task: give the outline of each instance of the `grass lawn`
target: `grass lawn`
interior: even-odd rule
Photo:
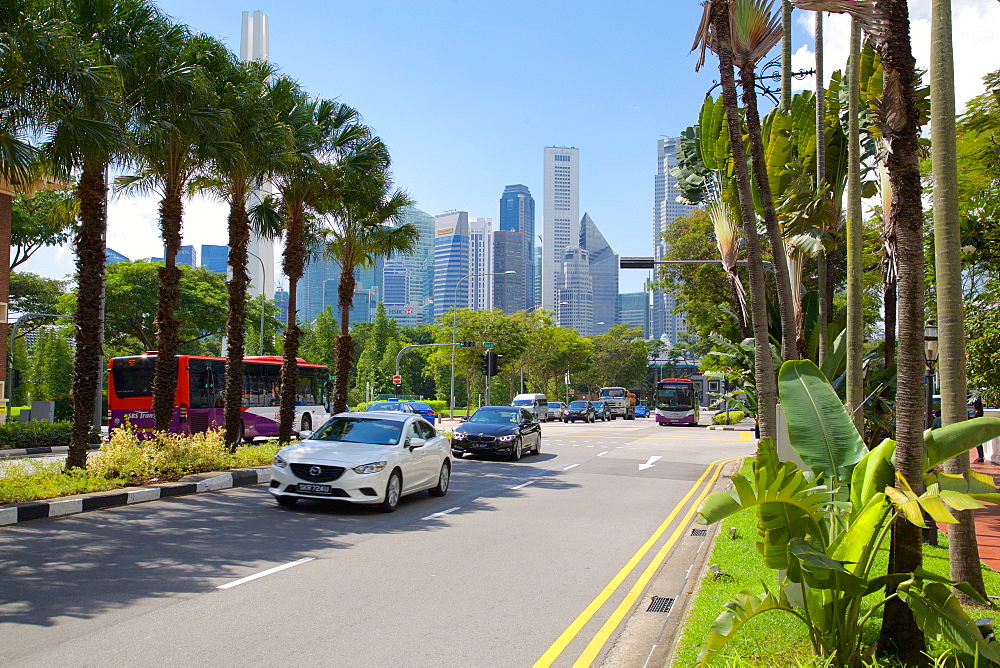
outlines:
[[[701,581],[695,600],[684,621],[684,631],[673,657],[673,666],[695,666],[704,640],[708,637],[711,625],[722,610],[724,604],[743,589],[760,594],[762,581],[772,589],[777,583],[776,572],[765,568],[755,548],[756,532],[756,514],[751,508],[723,521],[710,557],[709,564],[718,564],[719,570],[732,576],[714,579],[710,571]],[[798,619],[787,613],[772,612],[759,615],[745,625],[726,646],[723,657],[716,665],[741,666],[804,666],[815,665],[805,628]],[[947,576],[949,569],[946,534],[939,533],[939,547],[923,546],[924,569]],[[940,661],[939,665],[974,665],[972,657],[950,653],[947,645],[928,641],[928,653]],[[987,593],[1000,596],[1000,576],[984,564],[983,571]],[[868,645],[877,639],[882,619],[876,614],[865,633],[865,641]],[[886,572],[887,556],[883,549],[873,571],[876,575]],[[991,610],[977,608],[970,613],[973,618],[994,616]],[[741,472],[749,478],[752,474],[752,460],[747,460]],[[730,527],[736,527],[736,539],[730,538]],[[872,595],[873,604],[881,595]]]

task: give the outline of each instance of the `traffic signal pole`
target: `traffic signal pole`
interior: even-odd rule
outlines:
[[[463,342],[424,344],[412,344],[402,347],[397,354],[395,364],[395,375],[400,377],[400,363],[402,355],[409,350],[418,348],[442,346],[459,347],[464,347],[470,345],[470,342],[461,341]],[[398,397],[401,393],[401,382],[397,387],[395,394]]]

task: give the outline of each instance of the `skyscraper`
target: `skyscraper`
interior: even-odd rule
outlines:
[[[201,253],[202,267],[211,271],[224,274],[228,273],[228,246],[224,245],[214,245],[202,244],[201,249]]]
[[[525,296],[523,308],[530,309],[536,305],[534,292],[535,272],[534,262],[535,216],[535,203],[528,187],[522,184],[506,185],[500,200],[500,230],[520,232],[523,246],[522,260],[517,267],[507,267],[521,274],[520,283],[524,286]]]
[[[106,265],[114,264],[124,262],[130,262],[129,258],[122,254],[110,248],[106,248],[105,254],[106,256]]]
[[[567,247],[564,252],[564,259],[561,272],[556,281],[557,302],[555,306],[556,319],[559,326],[573,328],[582,336],[589,336],[593,334],[594,317],[593,306],[593,286],[590,270],[589,253],[581,248]]]
[[[581,221],[579,247],[589,253],[589,268],[593,289],[592,307],[593,313],[593,334],[605,333],[617,322],[617,308],[619,284],[619,256],[609,244],[589,215],[585,213]]]
[[[469,222],[467,212],[454,211],[435,216],[434,295],[434,314],[436,319],[453,308],[467,308],[469,304],[469,264]]]
[[[524,269],[525,265],[523,254],[525,246],[521,233],[515,230],[501,230],[493,231],[493,307],[501,309],[504,313],[509,314],[525,309],[525,300],[521,297],[527,293],[524,282],[525,273]],[[506,274],[512,270],[514,274]]]
[[[657,170],[654,181],[653,244],[653,255],[656,260],[662,259],[670,245],[662,238],[662,234],[673,221],[679,217],[689,215],[695,207],[677,202],[676,178],[671,174],[671,170],[677,166],[675,151],[679,139],[672,137],[665,137],[657,141]],[[653,292],[651,332],[652,338],[659,338],[665,335],[673,343],[677,342],[679,334],[687,330],[683,314],[675,314],[676,302],[673,293]]]
[[[412,206],[406,206],[397,221],[397,225],[412,224],[417,230],[419,235],[412,253],[404,255],[394,254],[390,259],[401,261],[408,270],[409,282],[409,296],[406,310],[413,311],[412,315],[417,322],[430,323],[434,321],[431,305],[433,297],[435,229],[434,217]],[[402,324],[402,320],[396,319]]]
[[[197,261],[197,254],[194,245],[182,245],[176,257],[176,264],[181,265],[187,265],[193,267],[198,266]]]
[[[566,249],[575,246],[579,237],[579,150],[575,148],[559,147],[544,147],[543,163],[544,198],[543,229],[543,255],[542,262],[541,303],[546,309],[554,310],[557,303],[556,283],[562,270]]]
[[[469,285],[469,308],[473,310],[490,310],[492,306],[493,278],[493,239],[492,220],[488,218],[470,218],[469,223],[469,273],[473,275],[467,280]]]
[[[533,288],[534,302],[533,306],[541,306],[541,288],[542,266],[543,249],[541,245],[537,245],[534,249],[534,281]]]
[[[618,309],[617,322],[623,324],[642,328],[644,338],[650,338],[649,323],[649,293],[644,292],[618,294]]]

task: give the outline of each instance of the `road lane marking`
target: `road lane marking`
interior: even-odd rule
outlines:
[[[429,520],[446,515],[455,511],[461,507],[452,507],[452,508],[432,514],[428,516],[421,518],[423,520]]]
[[[229,589],[283,570],[305,563],[315,559],[312,557],[307,557],[265,570],[259,573],[216,587],[218,589]]]
[[[515,486],[511,487],[511,489],[519,489],[527,486],[535,482],[534,480],[530,480],[528,481]]]
[[[609,452],[605,450],[600,453],[597,454],[598,457],[606,455]]]
[[[753,438],[750,431],[741,431],[740,436],[738,440],[743,441],[748,441],[753,440]]]
[[[564,471],[569,470],[578,466],[579,466],[578,462],[577,464],[572,464],[563,468]]]
[[[726,463],[741,457],[732,457],[711,462],[699,478],[681,500],[676,504],[667,517],[610,582],[576,618],[535,663],[532,668],[549,668],[558,657],[614,593],[631,573],[642,559],[656,543],[714,470],[716,478]],[[714,477],[706,489],[711,489],[714,484]],[[681,523],[679,527],[686,527],[686,523]]]
[[[724,466],[722,463],[713,475],[701,493],[691,506],[672,534],[663,545],[621,602],[597,633],[574,664],[574,668],[586,668],[590,666],[621,622],[635,604],[641,594],[681,535],[686,531],[692,518],[713,488]]]
[[[650,456],[646,462],[646,463],[638,465],[638,469],[641,471],[653,467],[656,461],[660,460],[663,457],[659,456]]]

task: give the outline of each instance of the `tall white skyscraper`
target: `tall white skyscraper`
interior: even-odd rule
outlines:
[[[250,278],[250,285],[248,289],[248,295],[254,296],[262,294],[268,299],[273,299],[275,294],[274,266],[274,242],[255,233],[251,233],[247,271]],[[242,12],[242,25],[240,56],[243,61],[258,60],[269,61],[269,19],[262,11]],[[263,188],[250,194],[247,199],[248,207],[257,205],[268,195],[273,193],[273,187],[266,183]]]
[[[689,215],[696,207],[676,202],[679,192],[676,188],[677,180],[670,171],[677,166],[675,151],[679,139],[672,137],[667,137],[657,140],[657,170],[654,181],[653,242],[653,255],[656,260],[662,259],[669,246],[669,242],[663,238],[662,234],[672,222],[679,217]],[[672,313],[676,306],[674,295],[670,293],[654,292],[652,313],[651,334],[653,338],[660,338],[664,335],[675,345],[678,340],[678,335],[686,330],[686,323],[683,313]]]
[[[469,273],[474,275],[469,278],[469,308],[473,310],[490,310],[492,306],[493,275],[487,275],[493,272],[492,218],[469,218]]]
[[[562,273],[566,249],[578,246],[580,234],[579,191],[579,149],[566,147],[544,147],[543,178],[544,184],[543,225],[542,285],[541,304],[546,309],[555,311],[559,300],[556,293],[557,276]]]

